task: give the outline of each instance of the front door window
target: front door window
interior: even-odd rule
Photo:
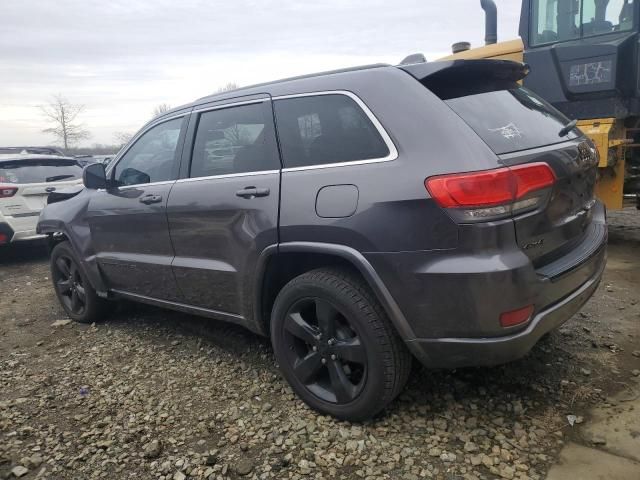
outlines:
[[[113,178],[118,186],[125,186],[160,182],[175,179],[176,150],[183,120],[181,117],[161,123],[145,132],[124,155],[114,168]]]

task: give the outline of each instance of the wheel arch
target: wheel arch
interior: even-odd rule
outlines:
[[[268,337],[271,311],[277,294],[287,282],[296,276],[314,269],[329,266],[341,266],[353,270],[361,276],[369,286],[389,317],[399,335],[405,342],[415,338],[414,333],[396,302],[375,270],[362,254],[354,249],[343,245],[311,242],[287,242],[272,247],[264,251],[259,260],[256,271],[255,306],[254,313],[256,322],[264,334]]]
[[[77,254],[77,250],[72,238],[69,234],[65,225],[64,222],[60,221],[47,220],[46,222],[40,221],[37,226],[37,233],[42,234],[47,236],[47,245],[50,253],[57,244],[63,241],[68,241]]]
[[[67,240],[79,261],[80,266],[99,296],[103,297],[107,297],[107,288],[94,256],[87,257],[77,243],[77,240],[74,235],[70,233],[65,222],[61,221],[48,220],[45,222],[39,222],[37,229],[37,233],[47,235],[47,245],[50,253],[56,245]]]

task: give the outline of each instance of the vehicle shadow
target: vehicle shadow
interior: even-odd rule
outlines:
[[[621,210],[608,211],[608,222],[609,244],[619,244],[629,242],[640,242],[640,211],[633,207],[628,207]]]
[[[384,422],[391,416],[407,414],[426,407],[429,417],[437,416],[451,411],[451,402],[468,403],[476,405],[479,414],[488,414],[488,409],[493,409],[497,403],[524,398],[550,399],[556,397],[560,379],[574,377],[579,362],[571,361],[572,355],[565,347],[568,338],[559,331],[543,338],[525,358],[502,366],[448,370],[432,370],[424,368],[415,362],[406,388],[396,401],[372,423]],[[270,340],[236,325],[140,304],[124,303],[108,321],[110,327],[132,329],[132,333],[140,334],[149,328],[166,334],[166,343],[180,339],[180,349],[192,345],[207,351],[212,346],[229,353],[243,362],[248,363],[261,372],[277,373]]]
[[[0,267],[22,264],[40,263],[46,260],[48,256],[48,250],[45,242],[41,240],[37,240],[31,241],[20,242],[0,247]]]
[[[214,346],[234,354],[241,354],[254,349],[266,348],[270,349],[270,343],[268,339],[252,332],[240,326],[226,322],[187,314],[138,303],[122,301],[107,322],[110,327],[130,328],[136,330],[149,327],[160,329],[172,337],[181,338],[188,342],[194,342],[201,346]]]

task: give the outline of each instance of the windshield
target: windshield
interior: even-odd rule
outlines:
[[[634,0],[532,0],[532,13],[531,18],[532,24],[530,29],[532,45],[536,45],[564,41],[610,33],[633,30]]]
[[[493,90],[445,99],[445,103],[457,113],[487,144],[497,154],[501,154],[558,143],[578,136],[579,131],[574,129],[561,138],[559,134],[563,127],[569,123],[568,119],[553,107],[530,91],[522,87],[516,87],[507,89]]]
[[[75,160],[57,159],[26,159],[0,162],[0,183],[9,184],[44,183],[46,182],[68,181],[81,178],[82,174],[82,168]]]

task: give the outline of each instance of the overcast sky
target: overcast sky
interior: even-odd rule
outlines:
[[[479,0],[327,0],[323,1],[173,0],[0,0],[0,146],[53,144],[53,138],[41,131],[48,126],[37,106],[47,103],[52,94],[61,94],[73,102],[87,106],[81,118],[92,136],[84,145],[114,143],[114,132],[134,132],[149,119],[155,106],[161,102],[177,106],[213,92],[228,82],[235,82],[243,86],[289,76],[376,62],[397,63],[409,53],[422,52],[430,61],[448,53],[452,42],[466,40],[477,46],[483,44],[484,16]],[[517,37],[520,0],[497,0],[499,41]]]

